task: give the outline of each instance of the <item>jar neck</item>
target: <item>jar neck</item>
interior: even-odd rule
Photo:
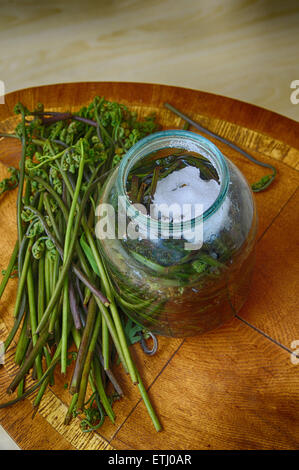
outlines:
[[[117,176],[116,183],[118,194],[124,202],[126,211],[128,216],[133,218],[139,224],[146,225],[149,219],[158,229],[169,227],[175,232],[177,228],[180,232],[184,223],[172,223],[154,219],[138,210],[131,202],[129,198],[126,190],[129,173],[134,166],[149,154],[165,148],[178,148],[197,153],[207,158],[215,168],[218,174],[220,183],[220,188],[219,193],[213,204],[199,216],[188,221],[189,226],[193,226],[206,220],[219,209],[226,196],[229,184],[229,172],[227,164],[224,157],[217,147],[207,139],[193,132],[180,130],[168,130],[155,133],[148,136],[141,140],[132,147],[123,158],[120,164]]]

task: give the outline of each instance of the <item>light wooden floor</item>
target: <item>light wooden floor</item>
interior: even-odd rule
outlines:
[[[262,106],[297,120],[299,116],[299,106],[290,102],[290,83],[299,77],[299,0],[293,0],[162,0],[52,0],[48,2],[29,0],[0,0],[0,79],[5,82],[7,92],[30,86],[68,81],[95,81],[100,80],[154,82],[188,87],[225,95]]]

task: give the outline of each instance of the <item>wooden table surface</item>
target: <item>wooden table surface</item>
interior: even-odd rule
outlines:
[[[160,434],[155,432],[138,392],[119,367],[116,372],[124,389],[126,397],[114,405],[117,418],[114,426],[107,420],[97,433],[81,433],[77,417],[69,426],[63,426],[63,417],[69,402],[69,395],[62,385],[69,379],[56,374],[56,384],[49,389],[35,418],[31,420],[33,399],[29,398],[9,409],[0,409],[0,422],[22,449],[284,449],[299,449],[299,361],[293,353],[299,349],[298,282],[299,230],[298,208],[299,202],[299,124],[285,117],[245,103],[219,96],[182,88],[155,85],[122,83],[81,83],[33,88],[7,95],[6,104],[0,106],[0,131],[11,131],[16,121],[12,114],[14,104],[20,100],[30,107],[40,101],[45,103],[47,109],[76,109],[91,100],[96,94],[128,104],[143,115],[155,110],[159,121],[164,128],[181,128],[183,122],[163,107],[163,102],[168,101],[209,129],[233,141],[263,161],[273,163],[278,171],[277,179],[269,189],[255,195],[259,217],[256,267],[249,299],[237,317],[219,329],[196,337],[185,339],[172,339],[159,337],[159,350],[154,357],[145,357],[137,343],[133,349],[134,357],[164,429]],[[0,269],[6,268],[16,237],[15,208],[16,195],[14,191],[1,199],[0,248]],[[4,339],[10,326],[15,294],[16,281],[11,281],[0,305],[0,339]],[[215,142],[225,155],[235,162],[250,182],[258,180],[265,172],[225,145]],[[2,139],[0,143],[0,178],[7,174],[6,166],[17,163],[20,148],[14,140]],[[12,349],[6,356],[5,366],[0,370],[0,402],[6,400],[5,389],[15,371]]]

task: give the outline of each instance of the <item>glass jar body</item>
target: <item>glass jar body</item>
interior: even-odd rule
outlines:
[[[111,278],[114,295],[122,310],[135,321],[155,333],[167,336],[184,337],[202,333],[220,326],[235,315],[243,305],[248,295],[251,276],[254,264],[254,252],[257,224],[257,214],[251,190],[244,177],[234,164],[224,157],[214,145],[206,139],[190,132],[182,131],[166,131],[151,135],[132,148],[121,163],[121,167],[116,167],[106,182],[102,190],[98,208],[109,207],[113,210],[98,211],[97,224],[109,225],[108,234],[99,236],[98,245]],[[126,178],[135,161],[140,161],[154,149],[178,147],[196,151],[210,160],[216,167],[219,175],[221,188],[217,200],[211,209],[201,217],[202,229],[202,247],[194,249],[186,246],[186,239],[173,236],[165,237],[162,230],[157,230],[157,223],[154,224],[154,237],[144,236],[144,224],[149,221],[147,217],[141,215],[128,201],[126,193]]]

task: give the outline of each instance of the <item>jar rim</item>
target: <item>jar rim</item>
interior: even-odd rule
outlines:
[[[116,183],[119,195],[123,197],[128,215],[133,217],[137,223],[144,225],[150,220],[158,229],[169,228],[174,232],[181,229],[185,223],[191,224],[192,227],[207,220],[213,214],[219,209],[223,202],[227,193],[230,179],[228,167],[225,158],[219,149],[208,139],[194,132],[189,131],[173,129],[169,130],[156,132],[145,137],[132,146],[122,159],[119,166]],[[188,221],[171,223],[152,218],[148,215],[140,211],[131,203],[126,190],[127,179],[130,171],[136,162],[151,152],[141,153],[155,142],[161,144],[158,150],[165,148],[176,148],[166,142],[172,138],[179,140],[180,145],[179,148],[184,148],[184,143],[192,142],[200,146],[207,152],[213,161],[219,174],[220,180],[220,190],[218,195],[213,204],[200,215]]]

